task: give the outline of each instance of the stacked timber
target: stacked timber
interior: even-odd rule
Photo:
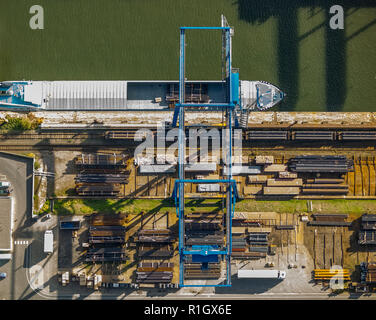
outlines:
[[[249,175],[248,178],[248,183],[251,184],[265,184],[267,182],[268,178],[268,176],[266,175]]]
[[[299,194],[300,192],[300,187],[264,187],[263,190],[264,195],[268,195],[285,196],[294,196]]]
[[[274,163],[274,156],[265,156],[259,155],[255,157],[255,161],[257,165],[261,165],[272,164]]]
[[[298,177],[297,173],[295,173],[287,171],[280,171],[282,172],[278,172],[278,178],[281,179],[296,179]]]
[[[260,185],[258,186],[253,185],[249,186],[245,185],[243,191],[244,195],[260,195],[262,194],[263,186]]]
[[[272,165],[268,165],[264,166],[264,172],[267,173],[277,173],[287,171],[287,165],[283,164],[270,164]]]
[[[267,186],[270,187],[299,187],[303,185],[303,180],[301,179],[278,179],[268,179],[267,182]]]

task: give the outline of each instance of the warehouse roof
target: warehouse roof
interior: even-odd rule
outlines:
[[[12,248],[12,238],[11,240],[12,232],[12,199],[9,197],[1,197],[0,200],[0,250],[6,251],[10,251]]]

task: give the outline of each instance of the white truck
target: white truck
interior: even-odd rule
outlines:
[[[238,270],[238,279],[248,278],[259,279],[285,279],[286,275],[286,271],[274,270],[248,270],[240,269],[242,270]]]
[[[44,236],[44,252],[48,254],[52,253],[53,251],[53,231],[51,230],[46,230]]]

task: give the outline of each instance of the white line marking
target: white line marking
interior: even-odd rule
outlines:
[[[28,245],[29,243],[29,241],[27,240],[15,240],[14,243],[16,245]]]

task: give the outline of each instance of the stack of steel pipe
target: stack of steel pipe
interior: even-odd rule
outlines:
[[[169,271],[154,271],[148,272],[136,271],[136,282],[139,283],[170,283],[172,280],[173,276],[173,272]]]
[[[83,173],[79,173],[75,178],[76,185],[77,184],[87,184],[98,183],[119,184],[126,183],[129,176],[128,174],[95,174],[91,173],[89,174]]]
[[[248,236],[248,242],[249,244],[248,251],[253,254],[249,256],[251,257],[249,258],[255,258],[266,257],[266,255],[268,251],[268,233],[265,233],[257,232],[255,233],[250,233]]]
[[[120,187],[117,185],[105,185],[98,184],[94,185],[84,185],[76,186],[76,191],[78,195],[83,196],[115,196],[119,194],[120,192]]]
[[[124,243],[125,241],[125,234],[126,228],[121,226],[115,226],[90,226],[89,229],[89,243],[93,244],[106,243]]]
[[[90,225],[93,226],[121,226],[124,224],[125,220],[125,216],[120,214],[108,214],[97,213],[90,215]]]
[[[136,242],[143,243],[170,243],[174,241],[175,239],[172,235],[171,231],[167,229],[143,229],[138,232],[138,236],[136,240]]]
[[[351,222],[347,222],[345,221],[349,215],[345,214],[313,214],[312,216],[315,220],[316,221],[311,221],[307,224],[314,226],[330,226],[347,227],[351,226]]]
[[[155,271],[173,271],[174,265],[174,263],[170,262],[143,262],[143,261],[138,264],[137,272],[138,271],[146,272]]]
[[[358,243],[362,245],[376,245],[376,233],[375,231],[367,230],[362,230],[360,231],[359,232],[359,238]]]
[[[361,226],[363,230],[376,230],[376,214],[364,214],[362,217],[361,224],[362,222]]]
[[[288,131],[250,131],[247,136],[249,140],[288,140]]]
[[[163,257],[168,258],[172,257],[174,252],[172,246],[168,244],[140,244],[138,247],[138,256],[142,258],[161,258]]]
[[[320,179],[317,178],[313,179],[307,179],[307,183],[303,185],[302,193],[305,194],[346,194],[349,192],[349,188],[347,184],[343,184],[344,180],[345,179],[336,179],[324,178]]]
[[[297,131],[293,133],[293,136],[294,140],[335,140],[336,135],[336,131]]]
[[[376,243],[376,215],[374,214],[365,214],[362,216],[361,223],[361,230],[359,231],[358,240],[358,244],[363,245],[375,245]]]
[[[289,169],[294,172],[319,173],[319,172],[328,173],[345,173],[353,170],[353,161],[348,159],[344,156],[326,156],[308,155],[303,156],[298,156],[290,159],[289,164]]]
[[[191,230],[187,233],[186,231],[185,238],[185,244],[188,245],[223,245],[224,243],[224,235],[223,231],[213,231],[209,230],[201,231]]]
[[[340,140],[376,140],[376,132],[372,131],[345,131],[340,134]]]
[[[111,262],[120,261],[126,261],[128,258],[125,249],[117,247],[106,247],[104,248],[95,248],[89,249],[87,253],[86,254],[85,261],[88,262],[102,262],[113,261]]]
[[[268,242],[268,234],[266,233],[250,233],[248,236],[249,245],[250,244],[257,244],[255,245],[262,244],[260,245],[269,243]]]
[[[173,263],[149,262],[140,262],[137,269],[136,273],[137,277],[136,278],[136,282],[141,283],[167,283],[171,282],[173,275],[173,271],[174,265]]]
[[[266,252],[232,252],[231,257],[235,259],[257,259],[264,258],[268,255],[267,254]]]
[[[185,224],[185,228],[187,233],[189,230],[197,230],[195,231],[204,230],[221,230],[222,228],[222,220],[201,220],[199,221],[191,219],[186,219],[184,220]]]
[[[375,284],[376,282],[376,263],[374,262],[368,262],[370,263],[366,263],[366,275],[365,279],[367,284]]]
[[[233,236],[232,239],[232,252],[245,252],[246,250],[246,245],[247,245],[246,241],[245,236]]]
[[[125,242],[125,236],[89,236],[89,243],[92,244],[113,243],[120,244],[121,244]]]
[[[76,160],[76,165],[78,169],[89,169],[93,168],[98,169],[106,169],[111,168],[126,167],[126,163],[127,157],[123,154],[105,154],[93,153],[91,154],[81,154]]]
[[[221,268],[220,263],[209,263],[207,264],[207,268],[203,269],[201,263],[184,263],[184,277],[187,279],[218,279],[221,275]]]
[[[105,134],[105,139],[129,139],[134,140],[136,130],[132,129],[128,130],[118,131],[107,131]]]

